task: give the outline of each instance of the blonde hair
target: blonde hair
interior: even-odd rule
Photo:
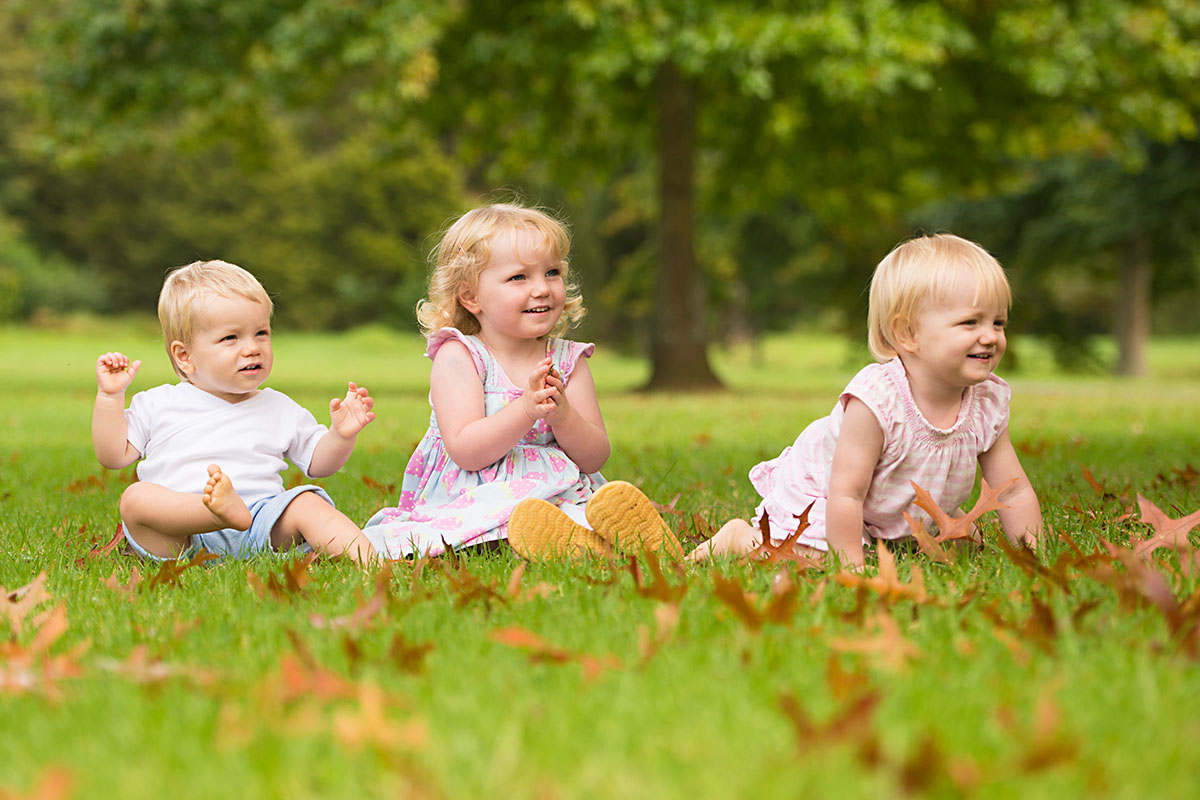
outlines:
[[[923,302],[946,302],[959,287],[965,274],[974,278],[975,292],[973,303],[1010,307],[1012,299],[1007,275],[997,260],[980,245],[952,234],[938,234],[918,237],[898,244],[876,267],[870,286],[868,318],[868,345],[873,356],[882,363],[899,354],[895,333],[896,325],[910,325]]]
[[[541,237],[540,247],[547,249],[551,262],[557,262],[566,287],[566,298],[562,315],[549,335],[560,336],[586,313],[578,287],[571,278],[568,259],[570,238],[564,225],[543,211],[509,203],[500,203],[473,209],[454,222],[446,232],[432,256],[433,265],[427,296],[417,304],[416,316],[426,336],[441,328],[454,327],[466,334],[477,334],[481,328],[476,317],[458,302],[462,288],[475,288],[491,257],[490,242],[499,234],[526,231]]]
[[[239,297],[263,304],[271,315],[273,311],[273,303],[262,285],[250,272],[222,260],[198,261],[173,269],[165,279],[158,299],[158,315],[168,356],[177,375],[186,381],[188,377],[179,369],[171,352],[171,343],[177,340],[186,343],[191,342],[199,321],[197,305],[208,296]]]

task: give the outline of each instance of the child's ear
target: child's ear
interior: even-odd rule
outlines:
[[[476,292],[475,287],[468,286],[464,286],[460,288],[458,295],[458,301],[460,305],[472,314],[478,314],[480,310],[480,306],[476,299]]]
[[[895,316],[891,322],[891,330],[893,339],[899,349],[907,353],[914,353],[917,349],[917,338],[915,329],[910,318]]]
[[[186,375],[190,375],[195,369],[189,352],[185,344],[179,340],[175,340],[171,342],[169,350],[172,360],[179,370]]]

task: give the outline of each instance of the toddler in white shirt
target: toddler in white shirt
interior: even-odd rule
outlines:
[[[260,283],[246,269],[221,261],[203,261],[175,269],[166,278],[159,298],[158,313],[171,363],[182,382],[162,385],[136,394],[125,410],[125,394],[142,363],[115,351],[99,356],[96,368],[98,388],[91,428],[96,455],[104,467],[118,470],[138,461],[138,480],[124,491],[119,505],[126,538],[133,551],[151,560],[174,559],[198,549],[238,557],[300,545],[328,555],[347,554],[360,565],[373,562],[376,554],[359,529],[317,485],[304,485],[285,490],[280,474],[288,459],[310,477],[328,477],[346,464],[360,430],[376,418],[369,392],[351,381],[346,396],[330,402],[331,427],[319,424],[312,414],[283,394],[260,386],[268,379],[273,363],[270,326],[273,304]]]

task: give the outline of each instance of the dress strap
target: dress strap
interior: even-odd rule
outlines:
[[[584,343],[563,339],[549,339],[547,346],[547,353],[552,359],[554,365],[566,383],[578,362],[582,358],[589,358],[594,352],[595,346],[591,343]]]
[[[432,360],[440,348],[448,341],[457,341],[461,343],[468,349],[481,380],[486,383],[486,378],[490,370],[492,356],[485,346],[475,337],[464,334],[458,329],[451,327],[443,327],[431,332],[427,336],[427,346],[425,355]]]

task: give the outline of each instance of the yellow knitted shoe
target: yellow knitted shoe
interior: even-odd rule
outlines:
[[[614,547],[634,556],[648,549],[672,559],[683,558],[682,548],[675,535],[668,527],[647,497],[632,484],[622,481],[613,481],[601,486],[589,500],[586,506],[586,515],[595,532]]]
[[[588,554],[610,558],[614,554],[608,543],[593,532],[575,522],[556,506],[539,498],[528,498],[518,503],[510,516],[508,524],[508,542],[518,554],[527,560],[538,560],[579,557]]]

